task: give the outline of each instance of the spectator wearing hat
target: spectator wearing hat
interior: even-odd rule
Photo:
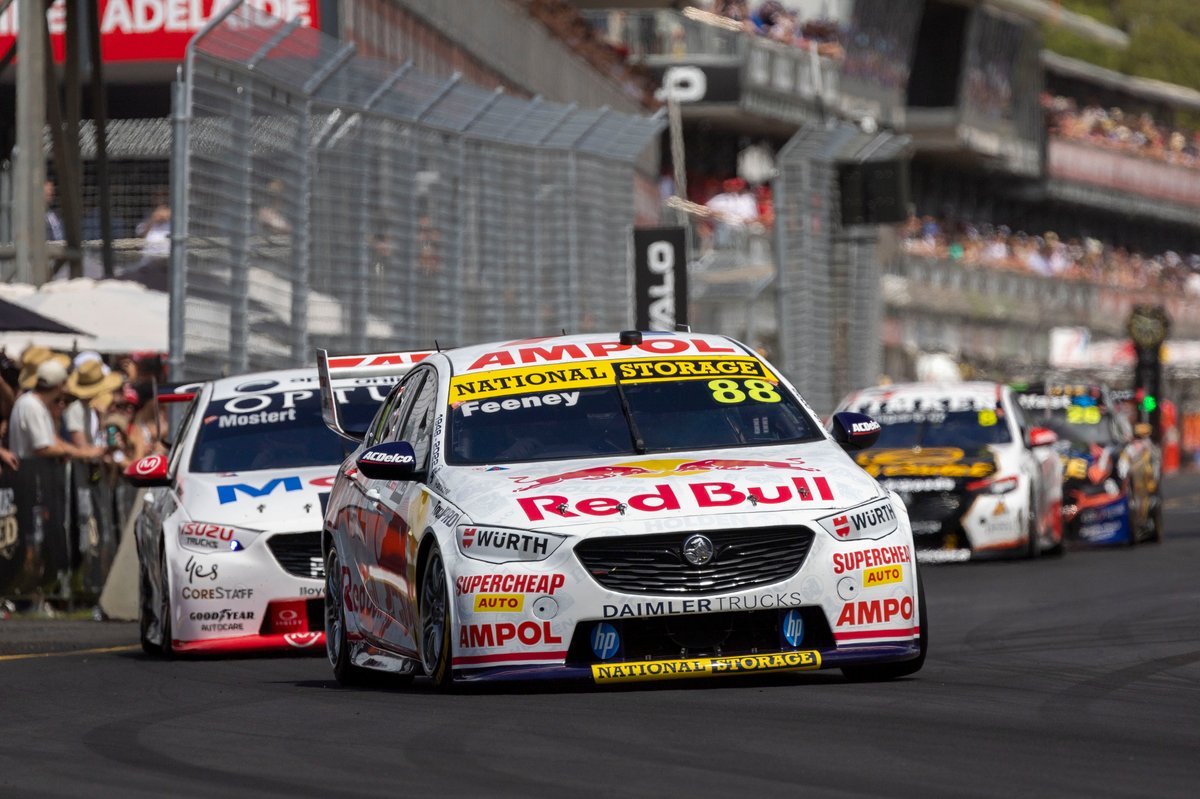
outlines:
[[[22,394],[15,403],[10,420],[10,443],[13,454],[18,458],[39,457],[66,457],[84,459],[98,458],[104,454],[104,448],[89,446],[80,447],[62,440],[57,433],[55,418],[57,412],[66,398],[65,387],[68,377],[66,368],[58,359],[50,358],[38,365],[31,389]]]
[[[123,384],[123,378],[118,374],[113,373],[97,358],[90,358],[82,361],[77,357],[77,368],[69,377],[65,385],[65,392],[76,399],[65,408],[63,422],[69,439],[76,447],[104,446],[104,438],[101,428],[99,415],[91,404],[93,400],[105,394],[109,395]]]
[[[38,345],[34,345],[27,348],[23,353],[21,359],[21,369],[18,379],[19,388],[24,391],[32,389],[37,381],[37,371],[41,364],[52,360],[62,366],[65,372],[70,366],[71,362],[70,358],[64,354],[55,353],[48,348]]]

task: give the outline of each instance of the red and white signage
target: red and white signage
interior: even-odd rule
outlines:
[[[104,62],[182,61],[189,40],[216,14],[231,4],[232,0],[98,0],[101,26],[101,51]],[[259,12],[262,18],[255,23],[267,27],[299,18],[303,27],[319,28],[319,0],[246,0],[244,7]],[[65,0],[56,0],[46,14],[56,61],[64,58],[64,36],[66,24]],[[11,3],[0,17],[0,52],[7,52],[18,31],[17,3]],[[242,21],[249,21],[249,16],[237,11]]]

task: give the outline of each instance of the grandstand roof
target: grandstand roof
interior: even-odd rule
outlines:
[[[1043,51],[1040,58],[1046,70],[1060,75],[1092,82],[1106,87],[1174,107],[1200,110],[1200,92],[1190,88],[1157,80],[1130,76],[1085,62],[1048,51]]]

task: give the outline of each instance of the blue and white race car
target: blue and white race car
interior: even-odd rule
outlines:
[[[311,368],[229,377],[198,386],[168,455],[151,455],[132,463],[125,473],[132,482],[148,488],[135,523],[139,571],[140,638],[144,650],[151,654],[218,653],[271,649],[320,651],[323,635],[324,566],[320,546],[321,515],[338,465],[347,453],[343,443],[323,423],[316,372]],[[397,379],[364,377],[338,385],[332,397],[344,407],[348,424],[362,416],[364,425]]]
[[[372,670],[430,676],[439,687],[472,680],[579,678],[599,683],[834,668],[855,679],[890,679],[920,670],[927,648],[926,612],[905,506],[856,465],[846,451],[871,445],[880,427],[862,414],[839,414],[829,434],[782,375],[743,344],[720,336],[626,332],[492,343],[431,354],[413,367],[398,362],[394,374],[406,373],[365,431],[350,430],[330,390],[338,378],[379,373],[318,362],[329,425],[357,445],[338,471],[324,520],[326,649],[337,679],[354,683]]]

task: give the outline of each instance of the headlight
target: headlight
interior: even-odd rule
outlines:
[[[194,521],[183,523],[179,529],[179,543],[184,549],[210,554],[241,551],[247,548],[259,534],[259,531],[212,523]]]
[[[460,525],[455,532],[459,550],[464,556],[477,560],[494,563],[542,561],[552,555],[567,537],[551,533],[476,525]]]
[[[964,488],[968,491],[983,491],[995,495],[1008,493],[1018,488],[1018,479],[1015,475],[1010,477],[994,479],[985,479],[968,482]]]

